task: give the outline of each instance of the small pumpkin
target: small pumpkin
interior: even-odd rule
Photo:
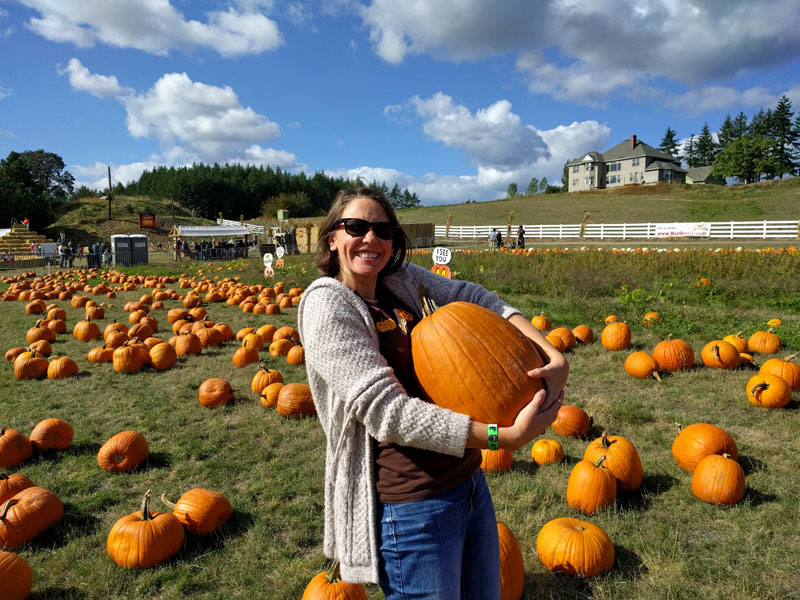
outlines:
[[[73,329],[73,336],[80,341],[88,341],[98,339],[102,336],[98,325],[89,318],[76,323]]]
[[[542,311],[539,316],[534,316],[531,320],[531,324],[535,327],[540,331],[545,332],[550,330],[552,326],[550,320],[544,314]]]
[[[280,391],[284,386],[284,382],[276,382],[266,386],[261,392],[260,399],[261,404],[266,407],[273,407],[277,405],[278,398]]]
[[[132,470],[142,463],[147,458],[149,451],[148,443],[142,434],[135,431],[126,430],[118,433],[105,442],[98,452],[97,461],[100,468],[109,472],[127,472]]]
[[[586,577],[601,575],[609,571],[614,563],[614,546],[607,534],[597,525],[577,519],[562,517],[550,521],[543,526],[537,537],[537,554],[543,565],[551,571]]]
[[[594,461],[583,460],[578,462],[573,468],[568,479],[566,494],[566,499],[569,506],[585,514],[589,515],[614,503],[617,491],[615,478],[612,472],[602,464],[606,459],[606,455],[602,455]]]
[[[715,425],[704,423],[694,423],[682,429],[672,443],[672,454],[677,464],[686,471],[693,472],[701,459],[711,454],[721,454],[726,453],[736,460],[738,456],[738,449],[736,443],[727,431]]]
[[[342,581],[340,577],[338,560],[334,562],[330,570],[322,572],[314,576],[309,582],[304,590],[301,600],[367,600],[367,596],[363,587],[358,584],[354,584]]]
[[[30,440],[34,448],[39,451],[60,450],[65,450],[70,446],[74,435],[74,431],[71,425],[67,422],[61,419],[55,418],[49,418],[39,422],[32,431],[30,436]]]
[[[768,374],[780,377],[789,384],[792,391],[800,391],[800,366],[795,361],[797,354],[793,354],[782,359],[778,358],[771,358],[764,362],[759,370],[759,374],[764,375]]]
[[[20,380],[29,379],[34,379],[46,376],[49,365],[48,361],[37,350],[32,350],[19,354],[14,362],[14,369],[15,377]]]
[[[643,317],[643,327],[650,327],[654,323],[660,320],[660,313],[653,311],[646,313]]]
[[[691,486],[693,494],[699,499],[710,504],[732,506],[739,502],[744,497],[745,487],[745,475],[741,465],[727,454],[718,455],[713,454],[703,458],[697,465],[692,477]]]
[[[624,365],[625,372],[632,377],[645,379],[652,377],[659,381],[662,381],[658,373],[660,367],[657,361],[650,355],[642,351],[638,351],[630,354],[626,359]]]
[[[588,434],[591,424],[591,420],[588,414],[582,409],[573,405],[562,405],[559,409],[556,420],[550,425],[556,433],[564,437],[572,437],[583,438]]]
[[[791,389],[788,383],[779,376],[767,374],[757,374],[749,379],[746,386],[747,397],[750,403],[755,406],[770,408],[782,408],[789,404],[791,400]]]
[[[233,391],[229,382],[221,378],[210,378],[202,382],[198,389],[198,398],[200,403],[209,408],[213,408],[229,403],[233,398]]]
[[[191,354],[197,355],[202,353],[203,345],[199,338],[193,333],[188,332],[186,333],[179,334],[170,338],[169,343],[175,347],[177,356],[185,356]]]
[[[551,332],[545,336],[545,339],[557,350],[562,353],[566,351],[566,345],[562,337],[558,335]]]
[[[531,452],[532,459],[539,465],[545,465],[562,462],[564,458],[564,450],[562,446],[558,441],[550,439],[540,439],[535,442],[532,447]]]
[[[279,339],[274,339],[269,346],[269,352],[272,357],[284,356],[288,355],[288,353],[295,345],[293,340],[289,338],[281,338]]]
[[[290,418],[297,418],[316,414],[316,408],[313,402],[310,388],[307,384],[299,383],[291,383],[282,387],[279,392],[276,406],[276,410],[280,415]]]
[[[163,493],[161,497],[162,502],[166,505],[183,525],[191,532],[197,535],[208,535],[226,523],[232,515],[232,506],[225,496],[215,491],[199,488],[193,488],[182,495],[176,503],[171,503]]]
[[[629,326],[623,322],[613,322],[605,326],[601,334],[601,343],[603,347],[610,351],[615,351],[624,350],[630,347],[631,341],[631,331]]]
[[[497,450],[482,449],[481,452],[482,459],[480,467],[483,472],[504,472],[509,470],[513,461],[513,453],[509,450],[501,448]]]
[[[283,382],[283,377],[279,371],[273,369],[269,369],[266,365],[262,363],[259,369],[253,377],[251,381],[251,391],[256,394],[261,394],[266,387],[277,382]]]
[[[158,343],[149,350],[151,365],[158,370],[162,371],[170,368],[177,362],[177,354],[174,347],[166,343]]]
[[[303,345],[298,344],[289,349],[286,355],[287,359],[287,363],[290,365],[301,365],[305,364],[305,355]]]
[[[586,344],[590,343],[594,340],[594,336],[593,331],[588,325],[581,324],[572,329],[572,332],[578,342]]]
[[[555,335],[560,336],[564,343],[565,349],[569,349],[574,348],[577,344],[577,340],[575,336],[571,330],[566,327],[559,327],[550,331],[550,335]]]
[[[733,345],[727,342],[720,340],[714,340],[705,345],[701,352],[701,360],[708,368],[730,369],[734,369],[738,367],[741,361],[741,357],[739,353]]]
[[[690,345],[683,340],[677,338],[673,339],[670,333],[667,339],[660,342],[656,345],[653,351],[653,357],[662,369],[672,372],[672,371],[690,370],[694,365],[695,358],[694,353]]]
[[[115,349],[112,356],[112,360],[114,371],[122,373],[135,373],[142,370],[145,365],[145,360],[142,348],[132,344],[127,341],[124,345]]]
[[[112,528],[107,539],[107,551],[116,564],[126,568],[148,568],[161,563],[177,553],[182,546],[185,534],[183,526],[172,513],[159,513],[149,509],[150,492],[148,491],[144,496],[140,510],[119,519]]]
[[[255,334],[249,334],[243,342],[243,345],[234,352],[232,359],[233,364],[237,367],[241,368],[253,363],[258,362],[259,358],[258,343],[255,338],[261,339]]]
[[[47,377],[50,379],[64,379],[71,376],[77,375],[79,370],[77,363],[69,357],[63,356],[50,361],[47,371]]]
[[[772,328],[769,328],[768,331],[758,331],[752,334],[748,340],[748,347],[752,353],[753,352],[768,354],[776,353],[781,348],[782,344],[780,337],[776,334],[772,332]]]
[[[3,589],[1,597],[5,600],[24,600],[29,597],[32,589],[33,575],[32,569],[24,558],[14,553],[0,550],[0,579],[3,583]]]
[[[722,340],[731,344],[736,348],[739,353],[748,353],[748,344],[747,340],[743,337],[741,330],[735,334],[729,334],[722,338]]]
[[[107,345],[92,348],[88,354],[88,361],[92,363],[105,363],[113,361],[114,348]]]
[[[29,438],[17,430],[9,428],[4,428],[0,430],[0,467],[13,467],[23,462],[32,456],[33,448]]]

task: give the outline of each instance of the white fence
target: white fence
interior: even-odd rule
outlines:
[[[669,239],[662,235],[657,235],[657,230],[673,224],[669,223],[586,224],[581,237],[581,224],[523,225],[526,239],[568,239],[572,238],[593,239]],[[739,239],[796,238],[800,237],[800,220],[782,221],[770,221],[717,222],[703,222],[710,228],[708,238]],[[488,240],[489,234],[494,227],[507,238],[508,225],[462,226],[450,226],[448,233],[446,226],[436,225],[435,230],[435,238],[450,239]],[[519,224],[512,224],[511,229],[511,236],[514,241]]]

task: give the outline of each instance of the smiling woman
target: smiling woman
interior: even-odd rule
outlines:
[[[388,600],[410,596],[499,598],[499,543],[493,504],[480,467],[482,450],[492,445],[508,450],[519,448],[544,431],[558,414],[568,370],[565,360],[520,313],[477,284],[447,279],[404,260],[409,244],[390,203],[382,194],[370,188],[341,190],[320,230],[316,263],[323,276],[308,287],[299,306],[298,323],[305,349],[308,381],[327,440],[324,553],[340,562],[342,580],[352,583],[379,582]],[[423,285],[438,306],[461,300],[482,306],[505,318],[531,340],[548,364],[543,367],[525,362],[526,377],[547,379],[548,391],[538,391],[509,427],[482,423],[422,399],[411,361],[411,333],[423,314],[418,291]],[[466,524],[463,528],[452,528],[453,521]]]

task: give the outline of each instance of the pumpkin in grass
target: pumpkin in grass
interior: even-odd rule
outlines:
[[[660,320],[660,316],[658,312],[652,311],[646,313],[643,317],[643,326],[650,327],[654,323]]]
[[[772,332],[772,327],[766,331],[758,331],[752,334],[748,340],[748,347],[751,352],[755,352],[767,354],[775,353],[781,348],[782,344],[779,336]]]
[[[748,353],[748,343],[746,339],[742,336],[742,332],[740,331],[735,334],[729,334],[722,338],[722,340],[731,344],[736,348],[739,353]]]
[[[128,332],[129,337],[143,343],[147,338],[154,336],[154,332],[151,326],[143,322],[139,322],[131,327]]]
[[[601,456],[606,456],[604,466],[615,476],[618,492],[631,492],[637,490],[641,485],[643,477],[643,469],[640,457],[637,450],[631,442],[622,436],[608,435],[604,431],[602,436],[592,441],[587,447],[583,456],[584,460],[593,462]]]
[[[775,328],[779,327],[783,324],[781,319],[779,318],[771,318],[766,322],[766,326]]]
[[[107,342],[110,335],[114,333],[119,333],[121,332],[127,334],[129,330],[129,327],[123,323],[118,322],[114,321],[114,322],[108,324],[104,329],[103,333],[103,337]]]
[[[15,429],[7,428],[5,429],[0,429],[0,467],[13,467],[23,462],[32,456],[33,450],[29,438]]]
[[[423,298],[424,316],[412,331],[411,338],[414,371],[424,396],[440,406],[471,416],[475,421],[510,426],[519,412],[543,385],[541,380],[528,378],[527,371],[544,365],[536,346],[514,326],[501,316],[486,308],[466,302],[453,302],[437,309],[430,299]],[[448,352],[441,352],[442,348],[448,348]]]
[[[618,322],[619,320],[617,316],[613,314],[610,314],[604,318],[604,324],[607,325],[609,324]]]
[[[237,331],[236,336],[235,335],[237,341],[242,342],[247,335],[255,332],[255,327],[246,327]]]
[[[718,455],[714,454],[705,457],[698,463],[691,480],[692,493],[699,499],[710,504],[732,506],[739,502],[744,497],[745,487],[745,475],[741,465],[727,454]]]
[[[283,382],[283,375],[278,371],[273,369],[269,369],[266,364],[262,363],[259,369],[253,377],[251,381],[251,391],[256,394],[261,394],[264,389],[273,383],[279,382]]]
[[[163,562],[178,552],[183,544],[185,534],[183,526],[172,513],[151,511],[149,507],[150,491],[144,495],[140,510],[119,519],[112,528],[107,539],[107,551],[116,564],[126,568],[148,568]]]
[[[24,489],[11,498],[5,501],[0,508],[0,549],[13,550],[21,547],[28,541],[48,529],[60,520],[63,515],[63,504],[56,494],[48,489],[36,486],[32,486]]]
[[[566,345],[562,337],[552,333],[550,333],[544,337],[556,350],[563,353],[566,349]]]
[[[93,348],[88,354],[88,361],[92,363],[105,363],[113,361],[113,354],[115,349],[107,345]]]
[[[480,467],[483,472],[504,472],[509,470],[513,461],[513,453],[509,450],[501,448],[497,450],[482,449],[481,452],[482,459]]]
[[[748,381],[746,387],[747,396],[750,403],[755,406],[770,408],[782,408],[789,404],[791,400],[791,389],[788,383],[779,376],[767,374],[757,374]]]
[[[3,589],[0,593],[0,597],[4,600],[24,600],[29,597],[32,589],[33,575],[32,569],[24,558],[14,553],[0,550],[0,579],[3,583]]]
[[[259,358],[259,352],[254,339],[249,337],[243,341],[243,345],[234,352],[232,359],[232,361],[235,366],[240,368],[252,363],[258,362]]]
[[[543,526],[537,537],[537,554],[543,565],[551,571],[586,577],[601,575],[609,571],[614,563],[614,546],[607,534],[598,526],[586,521],[564,517],[551,520]]]
[[[13,363],[18,356],[23,353],[29,350],[28,348],[19,346],[21,347],[15,347],[8,350],[5,355],[6,360]]]
[[[29,379],[35,379],[46,375],[49,364],[42,354],[35,350],[29,350],[18,355],[14,362],[14,369],[15,377],[20,380]]]
[[[260,393],[260,401],[263,406],[268,407],[276,407],[280,391],[285,385],[283,382],[276,382],[266,386]]]
[[[305,364],[305,355],[303,345],[298,344],[289,349],[286,355],[288,365],[301,365]]]
[[[593,331],[588,325],[581,324],[573,328],[572,332],[578,342],[586,344],[590,343],[594,340],[594,336]]]
[[[112,356],[112,360],[114,371],[122,373],[135,373],[142,370],[145,365],[145,360],[141,348],[128,342],[123,345],[115,349]]]
[[[294,327],[288,326],[284,326],[277,329],[274,333],[272,339],[273,341],[281,339],[289,339],[295,342],[300,342],[300,337],[299,333]]]
[[[613,322],[605,326],[601,334],[601,343],[603,347],[610,351],[624,350],[630,347],[631,341],[631,331],[629,326],[623,322]]]
[[[41,339],[30,344],[29,348],[36,351],[41,354],[45,357],[51,356],[52,352],[52,347],[50,343],[46,340]]]
[[[195,332],[194,332],[200,340],[204,348],[217,346],[223,343],[224,340],[223,335],[215,326],[209,322],[204,322],[203,326]]]
[[[759,370],[759,374],[766,375],[766,374],[775,375],[784,379],[793,391],[800,391],[800,366],[794,361],[798,354],[793,354],[782,359],[778,358],[773,358],[766,360]]]
[[[177,362],[177,354],[174,347],[162,341],[150,348],[149,352],[150,360],[150,364],[155,368],[162,371],[170,368]]]
[[[556,420],[550,425],[556,433],[564,437],[572,437],[583,438],[588,434],[591,424],[591,420],[588,414],[582,409],[573,405],[562,405],[559,409]]]
[[[102,336],[98,325],[89,319],[87,319],[77,322],[73,329],[73,336],[80,341],[88,341],[98,339]]]
[[[550,331],[550,335],[555,335],[559,336],[563,340],[565,348],[569,349],[573,348],[577,346],[577,340],[575,336],[571,330],[566,327],[559,327]]]
[[[19,473],[8,475],[0,472],[0,504],[4,503],[7,500],[26,488],[33,487],[34,483],[26,476]]]
[[[274,325],[270,324],[266,324],[257,328],[254,332],[261,336],[265,343],[269,343],[272,342],[277,329]]]
[[[293,340],[289,338],[280,338],[271,342],[269,348],[269,352],[272,357],[284,356],[288,355],[289,351],[293,348],[295,344]]]
[[[57,334],[66,332],[67,326],[65,320],[57,319],[52,319],[47,322],[47,327]]]
[[[585,514],[589,515],[614,503],[617,491],[616,480],[612,472],[602,464],[606,461],[606,455],[602,455],[593,461],[581,460],[573,467],[568,480],[566,492],[566,499],[569,506]]]
[[[40,321],[26,332],[26,340],[28,344],[41,340],[45,340],[49,342],[55,341],[56,337],[56,333]]]
[[[198,399],[201,404],[209,408],[213,408],[229,403],[233,398],[233,391],[229,382],[221,378],[210,378],[201,383],[198,389]]]
[[[280,415],[290,418],[299,418],[316,414],[316,408],[313,402],[310,388],[307,384],[299,383],[290,383],[282,387],[279,392],[276,406],[276,410]]]
[[[524,560],[520,544],[513,532],[503,523],[497,521],[500,556],[500,600],[519,600],[523,593],[525,577],[525,571]]]
[[[656,345],[652,353],[653,357],[662,369],[671,372],[691,369],[694,365],[695,358],[694,353],[690,345],[683,340],[677,338],[673,339],[670,333],[667,339],[660,342]]]
[[[314,576],[309,582],[304,590],[301,600],[367,600],[367,596],[364,589],[361,585],[344,582],[340,577],[338,560],[334,562],[330,570],[322,572]]]
[[[169,344],[174,346],[177,356],[196,355],[202,353],[203,347],[202,343],[198,337],[194,334],[189,332],[170,337]]]
[[[672,443],[672,454],[677,464],[686,471],[693,472],[702,458],[712,454],[728,454],[734,459],[738,458],[738,449],[736,443],[727,431],[714,425],[705,423],[694,423],[682,429]]]
[[[30,440],[34,448],[39,451],[58,450],[64,450],[70,446],[73,438],[74,432],[72,426],[67,422],[61,419],[55,418],[49,418],[41,421],[35,426],[30,435]]]
[[[550,439],[540,439],[535,442],[532,447],[531,452],[532,459],[539,465],[545,465],[562,462],[564,458],[564,450],[562,446],[558,441]]]
[[[183,494],[173,505],[163,493],[160,499],[172,512],[181,523],[191,532],[197,535],[207,535],[225,524],[230,518],[232,514],[232,506],[225,496],[215,491],[199,488],[194,488]]]
[[[632,377],[645,379],[652,377],[659,381],[661,380],[658,372],[660,367],[657,361],[650,355],[642,351],[638,351],[630,354],[626,359],[624,365],[625,372]]]
[[[48,364],[47,375],[48,379],[64,379],[68,377],[77,375],[79,370],[77,363],[69,357],[63,356],[53,360]]]
[[[738,367],[741,362],[741,357],[739,353],[733,345],[727,342],[720,340],[714,340],[705,345],[701,352],[701,360],[708,368],[723,369],[734,369]]]
[[[149,451],[148,443],[142,434],[138,432],[127,430],[118,433],[105,442],[98,452],[97,461],[101,469],[111,472],[127,472],[132,470],[142,463],[147,458]]]
[[[531,324],[537,329],[542,332],[549,331],[552,326],[550,320],[544,315],[544,311],[537,316],[534,316],[531,320]]]

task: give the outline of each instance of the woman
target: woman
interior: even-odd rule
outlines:
[[[525,249],[525,233],[524,229],[522,225],[520,225],[517,232],[517,247],[521,249]]]
[[[326,459],[324,553],[339,560],[344,581],[380,583],[388,600],[413,597],[499,599],[499,548],[494,510],[480,467],[480,448],[488,448],[487,425],[420,399],[410,360],[410,332],[422,316],[417,289],[423,283],[439,307],[457,299],[480,304],[506,317],[537,345],[549,364],[527,373],[548,383],[521,412],[512,426],[499,428],[499,447],[518,449],[540,434],[556,418],[568,372],[567,362],[520,313],[477,284],[445,279],[404,260],[408,242],[388,200],[372,188],[341,190],[320,230],[316,264],[324,276],[309,285],[299,306],[298,322],[306,354],[307,372],[318,414],[327,438]]]

